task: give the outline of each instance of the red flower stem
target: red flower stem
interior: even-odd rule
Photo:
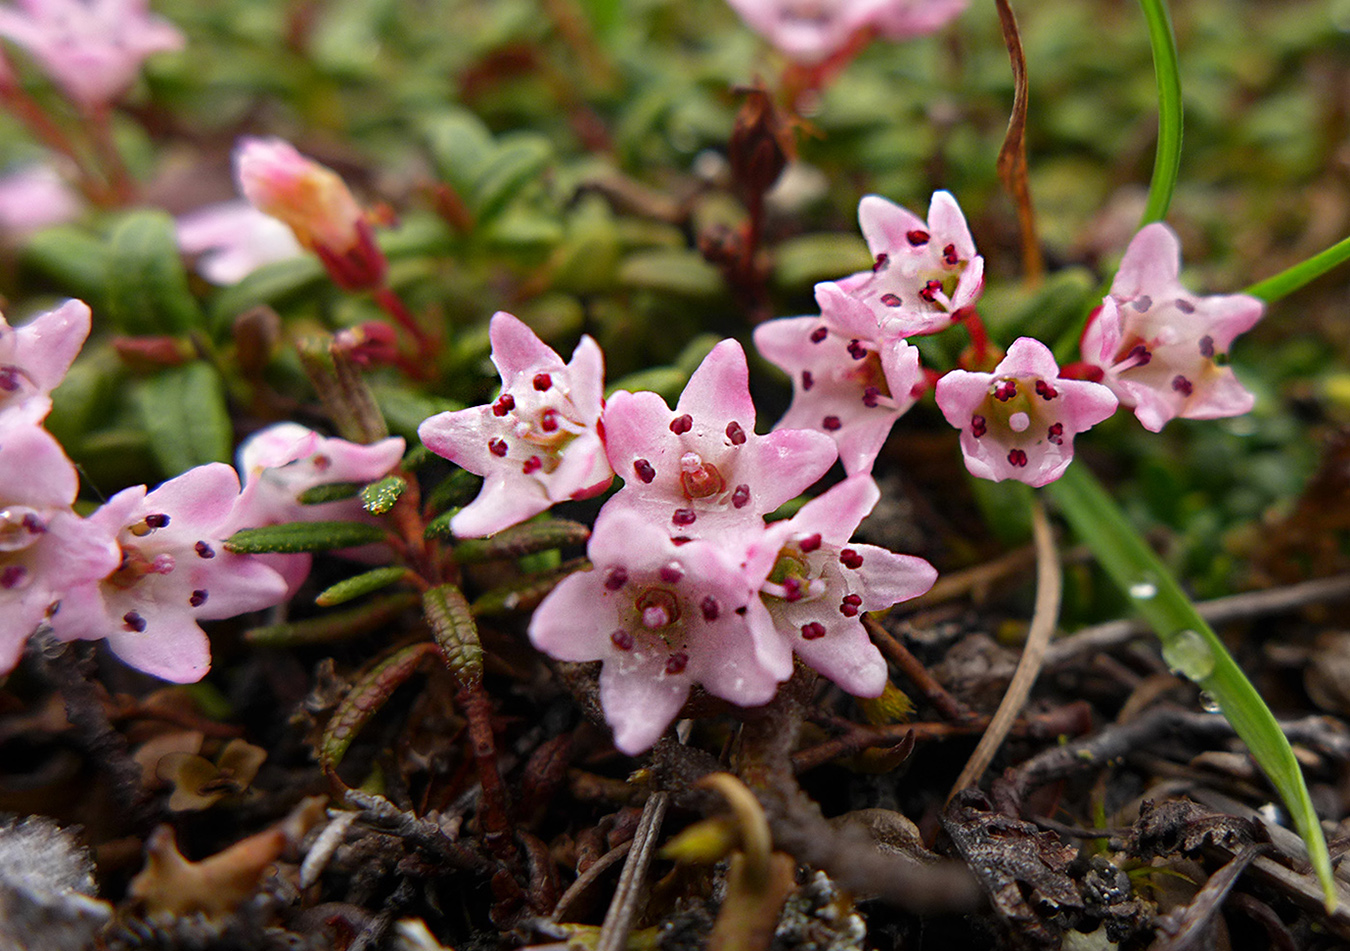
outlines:
[[[856,31],[842,48],[820,63],[805,65],[793,62],[785,69],[781,84],[785,103],[795,112],[799,112],[802,97],[820,91],[852,62],[851,61],[876,37],[876,29],[868,25]]]
[[[377,304],[411,335],[417,345],[419,357],[429,357],[435,352],[436,342],[421,328],[412,312],[395,292],[386,284],[382,284],[372,289],[372,295]]]
[[[957,311],[954,317],[964,325],[970,337],[973,358],[976,364],[981,366],[986,360],[989,353],[989,338],[985,327],[975,307],[965,307]]]
[[[115,204],[127,204],[135,194],[135,184],[115,144],[110,119],[110,108],[101,105],[93,108],[87,112],[95,152],[102,170],[110,184],[111,196]]]
[[[73,141],[50,117],[40,104],[30,96],[16,83],[4,83],[0,88],[0,103],[25,126],[34,137],[51,149],[69,158],[79,172],[78,187],[91,203],[102,206],[110,205],[112,200],[105,185],[92,174]]]
[[[506,791],[498,767],[494,736],[491,724],[491,702],[480,681],[474,680],[461,686],[457,694],[457,702],[464,714],[468,725],[468,738],[477,770],[482,791],[479,816],[486,845],[493,854],[508,867],[514,867],[517,859],[507,807]]]
[[[1100,382],[1104,376],[1103,370],[1098,366],[1082,361],[1076,361],[1060,367],[1060,378]]]

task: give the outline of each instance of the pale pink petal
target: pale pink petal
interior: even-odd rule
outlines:
[[[542,371],[556,371],[564,368],[564,363],[557,353],[549,347],[522,321],[505,311],[498,311],[493,317],[489,326],[489,337],[492,348],[492,358],[507,387],[511,386],[517,378],[527,373],[532,374]]]
[[[1128,300],[1140,294],[1150,293],[1155,289],[1176,284],[1180,268],[1180,244],[1174,232],[1163,223],[1152,223],[1140,230],[1128,247],[1114,278],[1110,294],[1120,300]]]
[[[753,432],[756,413],[748,388],[748,368],[743,350],[735,340],[722,340],[711,350],[691,376],[682,393],[675,414],[690,414],[697,423],[701,420],[736,421],[748,432]]]
[[[637,656],[629,662],[610,662],[603,666],[600,677],[600,697],[606,720],[614,731],[614,745],[627,755],[637,755],[654,745],[684,705],[692,685],[687,678],[666,676],[662,659],[653,655]]]
[[[526,520],[550,508],[552,504],[541,484],[533,479],[512,479],[502,473],[494,472],[488,475],[478,496],[451,519],[452,532],[458,537],[466,538],[485,537]]]

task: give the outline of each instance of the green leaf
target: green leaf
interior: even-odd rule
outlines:
[[[424,135],[438,175],[463,197],[469,196],[476,181],[488,164],[496,147],[489,129],[477,116],[465,110],[453,109],[439,114],[425,124]]]
[[[403,648],[381,661],[358,679],[341,701],[326,725],[318,747],[320,764],[325,771],[336,768],[358,732],[382,707],[396,689],[412,675],[423,658],[438,650],[435,644],[421,643]]]
[[[1311,862],[1321,884],[1328,909],[1335,907],[1335,884],[1325,839],[1298,763],[1272,712],[1164,565],[1134,529],[1122,511],[1093,475],[1081,463],[1071,466],[1061,478],[1046,488],[1081,541],[1086,544],[1115,584],[1130,597],[1135,608],[1153,628],[1162,643],[1163,654],[1168,663],[1214,697],[1226,717],[1278,791],[1308,849]]]
[[[218,331],[225,329],[239,314],[261,305],[276,305],[293,295],[313,289],[321,283],[326,272],[316,257],[304,256],[272,263],[255,270],[236,284],[221,291],[210,303],[211,326]]]
[[[316,521],[288,523],[240,530],[224,542],[227,551],[243,554],[316,552],[353,547],[381,541],[387,536],[384,528],[360,522],[340,521]]]
[[[461,687],[468,686],[481,680],[483,669],[483,655],[477,628],[470,607],[459,589],[450,583],[430,588],[423,596],[423,612],[447,665]]]
[[[180,366],[167,368],[152,377],[138,381],[133,386],[135,401],[144,429],[149,435],[151,452],[164,473],[173,476],[199,465],[214,461],[228,462],[232,453],[233,431],[227,407],[224,381],[213,366],[202,360]]]
[[[410,592],[401,592],[369,601],[355,608],[332,612],[298,621],[262,626],[251,629],[245,633],[245,638],[250,644],[272,647],[292,647],[343,641],[387,627],[408,609],[419,602],[418,596]]]
[[[1179,173],[1183,122],[1182,94],[1176,41],[1165,0],[1140,0],[1147,23],[1154,64],[1159,100],[1159,128],[1154,167],[1146,206],[1141,225],[1163,220],[1169,207]]]
[[[724,283],[720,272],[696,251],[680,249],[658,249],[639,252],[627,256],[619,267],[618,280],[624,286],[690,298],[705,298],[717,296],[725,291]]]
[[[424,530],[424,539],[450,539],[454,537],[451,527],[452,518],[460,511],[460,506],[454,506],[439,515],[428,523]]]
[[[536,133],[517,133],[512,135],[503,136],[489,162],[482,170],[471,191],[471,206],[480,222],[489,221],[505,208],[510,201],[529,183],[538,178],[543,169],[554,159],[554,149],[550,140]]]
[[[1350,259],[1350,236],[1322,252],[1271,277],[1245,288],[1244,293],[1257,297],[1269,303],[1281,299],[1325,273]]]
[[[870,268],[874,262],[865,242],[857,235],[829,234],[809,234],[787,240],[775,248],[774,258],[773,281],[777,287],[790,291],[813,287],[818,282],[838,279],[842,276]]]
[[[564,563],[557,568],[550,571],[525,576],[505,585],[489,590],[473,602],[472,609],[476,616],[495,615],[518,611],[527,611],[532,609],[563,579],[579,570],[590,569],[590,562],[582,557]]]
[[[306,505],[322,504],[354,498],[364,487],[364,483],[352,482],[338,482],[316,485],[306,490],[297,497],[299,502]]]
[[[107,260],[109,251],[107,242],[74,225],[59,225],[39,232],[28,239],[23,249],[24,260],[55,280],[62,289],[94,305],[96,309],[105,298],[109,273]]]
[[[448,476],[434,487],[427,496],[427,505],[430,511],[441,512],[450,506],[463,506],[477,495],[483,483],[482,477],[456,467]]]
[[[462,564],[507,558],[515,559],[529,554],[567,546],[584,544],[590,536],[590,531],[585,525],[567,520],[550,519],[541,521],[522,523],[503,530],[487,538],[463,540],[454,549],[455,558]]]
[[[161,210],[141,209],[128,213],[111,232],[106,262],[108,314],[119,329],[133,335],[180,334],[202,326],[204,321],[198,302],[190,291],[177,244],[173,218]]]
[[[375,569],[333,584],[316,596],[315,603],[322,607],[332,607],[371,593],[397,582],[407,576],[407,570],[398,566],[389,566]]]
[[[389,476],[363,487],[360,493],[361,504],[368,511],[376,515],[382,515],[391,510],[408,485],[407,481],[397,476]]]

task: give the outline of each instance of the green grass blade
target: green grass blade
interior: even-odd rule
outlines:
[[[1134,606],[1156,631],[1168,664],[1193,680],[1218,702],[1223,713],[1280,794],[1306,846],[1329,910],[1335,906],[1335,888],[1328,850],[1300,768],[1290,746],[1265,702],[1191,603],[1163,563],[1128,522],[1123,512],[1090,472],[1079,463],[1046,488],[1077,535],[1089,548],[1116,585],[1130,595]]]
[[[1153,173],[1141,226],[1164,219],[1172,198],[1179,171],[1182,137],[1182,98],[1176,42],[1165,0],[1140,0],[1148,27],[1159,97],[1159,132]]]
[[[1277,274],[1254,284],[1245,289],[1244,293],[1257,297],[1269,303],[1280,299],[1297,290],[1328,271],[1350,259],[1350,236],[1308,259]]]

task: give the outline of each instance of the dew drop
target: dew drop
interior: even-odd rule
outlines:
[[[1128,589],[1129,596],[1138,600],[1150,600],[1156,596],[1157,592],[1157,586],[1151,581],[1145,580],[1141,580],[1130,585]]]
[[[1199,695],[1199,703],[1201,707],[1205,712],[1213,714],[1221,713],[1222,710],[1221,705],[1215,696],[1207,691],[1201,691]]]
[[[1169,668],[1193,681],[1201,681],[1213,672],[1216,661],[1212,650],[1201,635],[1195,631],[1187,629],[1179,632],[1166,640],[1162,649],[1162,655]]]

